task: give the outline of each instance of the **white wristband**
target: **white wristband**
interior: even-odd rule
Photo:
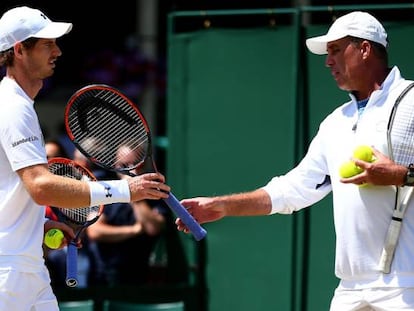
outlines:
[[[107,181],[88,181],[89,186],[90,190],[90,206],[95,206],[103,204],[108,204],[122,202],[130,202],[130,193],[129,186],[127,180],[109,180]]]

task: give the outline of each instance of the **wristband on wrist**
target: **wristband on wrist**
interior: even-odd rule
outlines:
[[[130,202],[130,193],[129,186],[127,180],[111,180],[109,181],[88,181],[89,186],[90,190],[90,206],[95,206],[103,204],[120,203],[126,203]]]

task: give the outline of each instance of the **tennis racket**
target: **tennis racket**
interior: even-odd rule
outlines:
[[[402,92],[396,100],[391,112],[387,128],[387,141],[389,153],[389,157],[398,164],[406,166],[414,162],[414,108],[412,100],[403,100],[406,94],[414,87],[414,83],[412,83]],[[395,206],[390,224],[388,230],[380,260],[379,267],[380,271],[384,273],[390,273],[391,267],[398,241],[404,216],[413,192],[413,187],[400,187],[396,186],[396,195]]]
[[[85,86],[74,93],[69,100],[66,107],[64,117],[67,134],[76,147],[89,159],[94,163],[106,169],[132,176],[143,173],[157,171],[153,156],[152,138],[149,127],[143,115],[135,104],[118,90],[106,85],[97,85]],[[169,207],[184,223],[197,241],[201,240],[206,236],[206,232],[173,194],[169,193],[168,198],[164,200]]]
[[[75,232],[75,238],[69,242],[67,249],[66,272],[66,284],[70,287],[76,287],[78,283],[77,274],[77,257],[78,253],[77,242],[81,239],[81,235],[87,227],[96,222],[103,211],[103,205],[98,206],[75,208],[62,208],[52,207],[52,209],[59,221],[63,222],[72,227]],[[79,180],[90,181],[96,180],[95,176],[87,169],[73,161],[65,158],[52,158],[48,160],[49,171],[56,175],[67,177]]]

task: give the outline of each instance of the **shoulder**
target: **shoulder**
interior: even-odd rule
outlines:
[[[0,109],[0,119],[2,124],[8,124],[13,122],[13,124],[20,123],[26,123],[36,119],[37,119],[37,115],[34,109],[33,102],[31,102],[27,99],[23,97],[18,94],[5,94],[0,92],[0,100],[1,104]]]
[[[344,103],[337,107],[322,120],[321,124],[322,126],[332,124],[333,126],[332,122],[336,122],[343,119],[351,119],[357,112],[357,108],[355,103],[351,100],[349,101]]]

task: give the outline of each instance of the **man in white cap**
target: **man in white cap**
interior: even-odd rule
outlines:
[[[6,66],[6,74],[0,82],[0,253],[0,310],[15,311],[55,311],[59,310],[56,298],[50,285],[50,278],[43,259],[42,245],[44,232],[52,228],[59,228],[65,231],[66,239],[61,247],[74,237],[73,231],[63,224],[45,219],[45,205],[67,208],[75,208],[120,202],[128,202],[149,199],[167,198],[170,187],[166,185],[164,176],[158,173],[146,174],[120,181],[116,180],[101,182],[86,182],[55,175],[49,172],[43,137],[34,107],[34,99],[43,86],[43,80],[51,76],[54,72],[56,60],[62,53],[55,40],[71,31],[72,23],[54,22],[39,10],[23,6],[11,9],[0,18],[0,65]]]
[[[387,137],[386,132],[391,110],[397,98],[412,82],[402,78],[398,67],[388,67],[387,34],[380,22],[367,12],[352,12],[337,19],[325,35],[309,38],[306,42],[308,49],[315,54],[326,54],[326,64],[339,88],[349,93],[350,100],[340,106],[324,119],[305,156],[299,164],[285,175],[274,177],[264,186],[250,192],[212,197],[200,197],[185,199],[181,201],[200,223],[215,221],[228,216],[245,216],[275,214],[289,214],[310,206],[319,201],[332,191],[336,240],[335,274],[341,280],[331,303],[330,311],[373,310],[414,310],[414,199],[409,205],[403,223],[402,231],[391,267],[390,273],[381,269],[379,263],[396,200],[396,186],[412,187],[414,183],[414,171],[411,165],[399,165],[388,157]],[[351,157],[355,148],[360,145],[372,145],[376,160],[372,162],[354,159],[355,164],[364,170],[351,178],[340,178],[339,167]],[[414,103],[414,91],[407,92],[405,104]],[[189,232],[181,220],[177,218],[176,222],[178,230]],[[414,163],[414,154],[407,154],[407,163]],[[352,185],[369,184],[361,187]]]

